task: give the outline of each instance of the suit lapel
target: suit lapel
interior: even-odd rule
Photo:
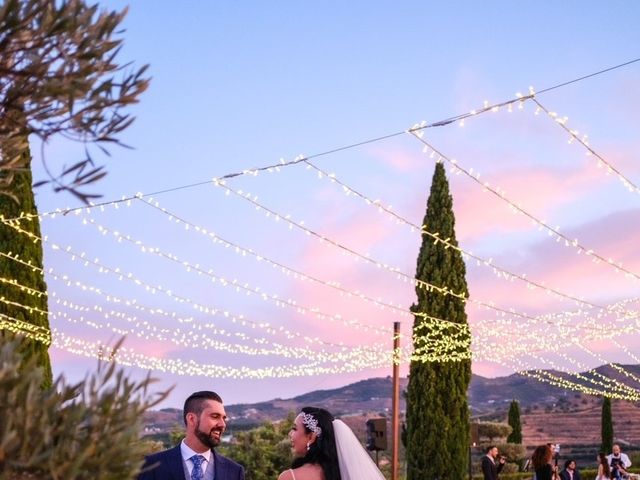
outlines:
[[[216,453],[215,450],[212,450],[214,461],[214,480],[224,480],[227,478],[226,471],[226,463],[223,461],[226,460]]]
[[[180,445],[178,446],[170,450],[169,449],[168,468],[172,480],[182,480],[185,478],[185,474],[184,465],[181,452]]]

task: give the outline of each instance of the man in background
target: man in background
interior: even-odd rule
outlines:
[[[561,480],[581,480],[580,474],[576,467],[576,461],[573,459],[567,459],[564,465],[564,469],[560,472],[560,476]]]
[[[610,466],[611,472],[611,478],[618,479],[625,478],[628,474],[627,469],[631,466],[631,462],[629,458],[626,454],[621,452],[621,448],[619,444],[614,444],[612,448],[612,454],[607,456],[607,460]]]
[[[482,458],[481,466],[482,472],[484,476],[484,480],[498,480],[498,475],[503,468],[506,461],[505,457],[500,457],[496,465],[496,460],[498,457],[499,451],[497,447],[492,445],[487,448],[486,453]]]

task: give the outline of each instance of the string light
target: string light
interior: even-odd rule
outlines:
[[[541,382],[550,384],[566,390],[577,391],[587,395],[607,397],[631,401],[638,401],[640,396],[636,395],[622,395],[613,391],[601,390],[585,386],[579,383],[573,382],[558,376],[548,371],[537,369],[533,369],[519,360],[513,359],[516,366],[517,373],[523,376],[529,377]],[[511,368],[515,365],[501,362],[497,362]],[[567,375],[573,375],[569,373]]]
[[[520,276],[494,266],[491,260],[488,261],[479,257],[475,257],[478,262],[483,262],[484,265],[494,267],[494,272],[502,270],[505,275],[511,276],[511,278],[518,278],[525,281],[534,288],[542,288],[546,290],[573,300],[579,302],[585,303],[582,299],[578,299],[572,296],[569,296],[565,294],[562,294],[556,290],[550,289],[540,284],[536,284],[527,280],[524,275]],[[432,285],[428,287],[442,293],[447,294],[460,295],[440,288]],[[435,242],[442,241],[445,243],[448,243],[438,238],[437,234],[432,234]],[[491,304],[484,304],[486,307],[501,310]],[[460,249],[457,249],[462,252],[463,256],[470,256],[471,254]],[[482,305],[484,303],[478,301],[472,298],[471,301],[478,303]],[[587,304],[597,308],[601,308],[599,306],[592,304],[587,303]],[[309,162],[305,160],[305,163],[312,166],[317,169],[317,167],[313,166]],[[331,173],[332,181],[335,181],[335,176]],[[524,314],[518,314],[525,318],[529,315]],[[452,246],[448,244],[446,245],[454,248],[458,248]],[[422,233],[431,234],[425,231]],[[368,257],[360,257],[363,258],[368,259]],[[357,194],[361,197],[363,195]],[[418,227],[414,225],[413,227]],[[378,207],[381,208],[385,207]]]
[[[475,112],[472,112],[470,113],[475,114]],[[532,92],[532,96],[533,94],[535,92]],[[511,104],[508,105],[511,106]]]
[[[578,340],[574,340],[574,344],[582,349],[591,355],[595,358],[602,364],[606,365],[616,370],[628,378],[637,381],[635,382],[640,382],[640,377],[637,376],[630,371],[626,370],[615,363],[609,362],[600,355],[593,351],[587,348],[583,343]],[[610,380],[616,384],[619,382],[616,380]]]
[[[22,334],[31,339],[40,342],[47,346],[51,345],[51,335],[49,330],[43,327],[14,318],[1,313],[0,314],[0,330],[6,330],[16,334]]]
[[[486,259],[473,254],[456,245],[454,245],[446,239],[441,239],[438,232],[433,233],[427,230],[426,226],[418,226],[385,206],[378,200],[373,200],[344,182],[333,173],[330,174],[307,160],[307,168],[312,168],[319,173],[321,177],[331,178],[331,182],[340,185],[348,196],[352,194],[360,198],[368,205],[374,206],[380,211],[384,211],[392,218],[410,227],[412,232],[416,230],[432,239],[435,245],[442,242],[448,248],[458,251],[466,260],[474,259],[477,265],[492,268],[493,273],[500,278],[510,280],[517,279],[523,282],[532,289],[539,289],[554,295],[589,307],[601,309],[603,307],[574,296],[546,286],[539,282],[535,282],[527,278],[527,274],[517,274],[495,264],[492,259]],[[465,300],[474,303],[480,306],[507,314],[515,315],[525,318],[533,318],[525,313],[505,310],[495,306],[492,302],[484,302],[471,297]],[[448,294],[463,298],[462,294],[454,292],[448,289],[425,283],[425,288],[444,294]]]
[[[83,257],[83,253],[79,255],[71,250],[70,247],[61,249],[55,248],[75,257]],[[437,357],[432,354],[428,357],[429,362],[438,359],[447,358],[447,354],[439,353]],[[122,300],[112,295],[103,292],[99,292],[117,303],[123,302]],[[414,359],[422,359],[427,362],[427,356],[423,355],[414,355]],[[76,285],[80,286],[85,289],[98,291],[94,288],[79,284],[75,282]],[[104,270],[109,271],[113,271],[113,269],[99,265]],[[69,285],[72,282],[65,276],[65,280]],[[48,273],[55,278],[60,278],[53,274],[53,271]],[[138,308],[137,302],[133,302],[126,302],[129,304],[133,303]],[[424,314],[417,313],[416,316],[419,317]],[[119,333],[126,333],[126,331],[122,331]],[[438,320],[431,317],[429,317],[433,320]],[[131,278],[128,274],[126,278]],[[69,305],[70,307],[74,307],[73,305]],[[86,306],[83,310],[87,310]],[[443,323],[445,321],[439,320]],[[89,263],[93,263],[90,260]]]
[[[313,236],[342,250],[349,255],[367,262],[396,275],[396,277],[428,291],[436,292],[447,295],[451,295],[466,301],[470,301],[491,309],[506,312],[495,305],[473,299],[465,299],[461,293],[457,293],[447,287],[443,287],[420,281],[405,273],[401,272],[399,268],[390,266],[365,255],[359,253],[305,226],[303,221],[297,223],[290,219],[290,215],[283,215],[265,206],[249,193],[240,191],[227,186],[225,182],[220,182],[215,185],[224,189],[225,193],[234,195],[254,205],[257,210],[263,210],[270,218],[283,220],[289,224],[290,228],[294,227],[303,231],[309,236]],[[531,285],[538,286],[546,291],[556,293],[559,297],[568,298],[577,302],[597,308],[601,306],[562,293],[531,281],[522,276],[514,275]],[[443,243],[449,248],[453,248],[463,253],[467,254],[458,247],[451,244],[448,239],[441,239],[438,233],[431,233],[423,229],[422,233],[429,235],[434,241],[434,246],[439,242]],[[481,259],[485,265],[494,267],[494,273],[499,269],[489,261]],[[524,317],[529,317],[525,314],[509,312]]]
[[[137,328],[119,328],[111,324],[105,324],[96,320],[88,320],[83,317],[77,318],[72,318],[64,312],[50,312],[51,318],[55,320],[66,320],[72,323],[81,323],[94,329],[104,331],[109,330],[121,336],[134,335],[139,338],[147,340],[153,339],[161,341],[168,341],[178,346],[198,350],[215,350],[233,354],[251,356],[277,356],[287,358],[311,360],[320,363],[326,362],[329,357],[335,362],[341,361],[345,362],[374,354],[381,356],[389,355],[386,346],[382,344],[348,347],[344,345],[337,345],[337,350],[322,349],[318,351],[307,348],[289,346],[274,342],[265,347],[253,347],[237,343],[231,343],[213,339],[208,332],[204,332],[196,326],[191,326],[192,334],[179,329],[173,330],[164,329],[160,331],[144,332]]]
[[[492,305],[489,305],[489,308],[492,308],[496,309],[496,307]],[[522,314],[518,314],[526,318],[527,316]],[[508,312],[512,314],[515,312]],[[480,304],[483,302],[479,302]],[[332,177],[335,178],[335,176]],[[600,308],[602,307],[597,307]]]
[[[432,145],[422,138],[421,132],[417,132],[414,137],[428,148],[437,153],[442,160],[450,164],[453,171],[464,174],[486,190],[505,202],[512,208],[514,212],[524,215],[541,228],[547,230],[549,234],[557,241],[564,241],[564,245],[568,247],[573,247],[578,253],[582,252],[586,255],[592,257],[592,260],[597,264],[602,262],[614,268],[616,272],[623,272],[625,277],[630,277],[636,280],[640,279],[639,275],[623,267],[621,262],[615,262],[612,258],[607,259],[581,244],[577,239],[571,239],[560,232],[558,227],[552,227],[525,210],[519,205],[513,202],[506,197],[505,191],[497,187],[491,187],[488,182],[482,183],[479,179],[479,173],[473,174],[469,171],[459,166],[457,161],[451,159],[436,149]]]
[[[193,324],[193,317],[183,317],[176,313],[153,307],[149,307],[141,304],[136,300],[121,298],[101,289],[70,278],[67,274],[57,275],[53,268],[49,268],[46,273],[51,279],[62,282],[68,286],[72,286],[99,295],[106,301],[110,303],[121,304],[135,309],[143,313],[145,317],[150,315],[155,316],[161,316],[176,321],[181,324]],[[318,337],[314,338],[280,327],[274,327],[265,322],[260,323],[249,320],[243,315],[237,315],[223,309],[209,309],[205,314],[222,316],[237,325],[261,329],[271,335],[282,334],[288,339],[299,339],[309,343],[324,344]],[[208,322],[197,327],[207,329],[212,334],[230,337],[231,333],[219,328],[213,323]],[[1,256],[25,265],[44,275],[44,270],[33,266],[21,260],[16,256],[0,252]],[[49,300],[79,310],[71,302],[60,299],[54,291]],[[154,328],[147,320],[141,320],[140,326],[148,330]],[[247,336],[236,331],[234,335],[246,340]],[[102,314],[102,307],[94,305],[94,309]],[[266,343],[266,339],[256,339],[255,343]],[[120,315],[112,310],[111,315]],[[82,311],[91,310],[85,307]],[[15,280],[9,280],[12,284]]]
[[[151,369],[185,375],[206,376],[220,378],[260,379],[265,378],[284,378],[326,374],[347,373],[387,366],[392,360],[393,351],[389,350],[384,356],[378,353],[372,354],[366,351],[354,356],[352,360],[339,365],[334,365],[343,359],[330,355],[323,358],[321,363],[316,361],[301,365],[289,365],[273,367],[253,368],[244,367],[238,368],[199,363],[189,360],[169,359],[146,355],[138,353],[131,349],[123,347],[114,352],[101,342],[88,341],[66,335],[53,328],[53,346],[80,355],[98,359],[114,361],[120,364],[134,366],[145,369]],[[328,366],[321,366],[328,363],[332,365]],[[28,333],[31,337],[35,338],[32,334]]]
[[[481,306],[495,310],[504,314],[515,315],[524,318],[534,318],[529,315],[511,310],[508,311],[500,308],[490,303],[490,304],[473,299],[468,300]],[[455,293],[440,289],[436,287],[431,291],[436,291],[445,294],[451,293],[455,295]],[[331,177],[335,181],[344,186],[344,184],[338,180],[334,174],[328,174],[327,176]],[[207,231],[198,226],[194,226],[194,230],[198,230],[204,233]],[[359,196],[366,199],[362,194],[348,187],[348,188]],[[594,304],[590,304],[590,305],[599,309],[602,311],[604,308]],[[422,284],[418,283],[418,285],[429,287],[429,284]],[[172,215],[172,214],[165,210],[165,214]],[[407,279],[410,276],[403,274]],[[316,169],[318,168],[314,165],[310,165]],[[436,233],[436,241],[438,241],[438,237]],[[369,257],[362,257],[369,260]],[[373,201],[374,204],[380,202]]]
[[[225,239],[214,232],[209,231],[205,228],[184,219],[163,207],[159,206],[158,202],[153,202],[150,200],[141,200],[144,204],[160,211],[170,219],[168,220],[184,225],[186,231],[198,233],[208,238],[215,244],[223,245],[228,248],[233,252],[241,256],[253,256],[258,262],[264,262],[269,264],[286,275],[291,276],[295,279],[301,279],[310,281],[338,291],[344,296],[358,298],[373,304],[383,309],[389,309],[402,316],[407,316],[411,314],[407,309],[399,305],[378,299],[371,298],[363,293],[349,290],[340,286],[338,282],[330,281],[325,281],[276,261],[263,254],[258,253],[251,249]]]
[[[213,378],[261,379],[268,378],[286,378],[327,374],[351,373],[372,368],[378,368],[391,363],[391,352],[383,363],[377,363],[378,359],[373,356],[361,355],[358,361],[336,365],[321,366],[314,362],[301,365],[281,365],[273,367],[254,368],[244,367],[239,368],[201,363],[189,360],[160,358],[156,356],[150,356],[138,353],[131,349],[122,347],[109,357],[120,364],[151,370],[167,372],[185,376],[201,376]],[[54,346],[79,355],[99,359],[104,358],[106,349],[104,344],[70,337],[54,330]],[[324,361],[331,363],[333,357],[327,356]]]
[[[428,355],[418,352],[413,356],[413,360],[431,361],[452,360],[451,356],[446,352],[441,352],[434,354],[435,347],[431,347],[432,352]],[[113,295],[99,290],[94,287],[87,286],[78,282],[74,282],[67,277],[69,276],[64,276],[64,281],[69,285],[75,285],[87,290],[93,291],[102,295],[109,301],[122,304],[123,300]],[[432,321],[437,321],[450,326],[452,323],[437,319],[418,312],[414,314],[415,316],[428,318]],[[84,257],[75,253],[68,247],[62,249],[56,248],[75,257]],[[90,309],[87,307],[79,307],[70,303],[66,305],[77,310],[86,311]],[[123,301],[129,305],[132,305],[136,308],[143,308],[135,301]],[[61,279],[50,270],[48,273],[55,279]],[[125,334],[130,332],[127,330],[119,330],[118,333]],[[113,269],[99,265],[108,271],[113,271]],[[221,348],[229,350],[229,346],[223,345]],[[468,328],[463,334],[468,338]],[[131,322],[138,321],[125,316]],[[459,344],[454,344],[455,348],[459,347]],[[469,358],[468,352],[464,358]],[[149,338],[148,333],[144,338]],[[443,344],[449,341],[443,340]],[[466,342],[468,345],[469,341],[467,338]],[[161,333],[166,335],[166,331]],[[453,342],[458,341],[454,338]],[[150,313],[154,313],[152,309]],[[218,343],[214,345],[222,345]],[[208,343],[211,347],[211,342]]]
[[[245,347],[240,345],[211,340],[206,333],[187,336],[180,330],[175,331],[173,336],[168,335],[171,331],[166,329],[144,333],[140,329],[141,323],[138,319],[130,317],[125,314],[115,312],[115,316],[135,324],[135,329],[120,329],[110,324],[106,325],[94,320],[86,321],[82,315],[79,319],[73,319],[64,312],[48,312],[53,319],[63,319],[75,323],[81,322],[94,328],[103,330],[110,329],[114,332],[123,335],[134,333],[136,336],[147,339],[155,338],[159,340],[168,339],[177,344],[194,348],[212,348],[233,353],[241,353],[253,355],[281,355],[286,357],[319,359],[331,356],[336,360],[346,360],[356,357],[360,357],[363,353],[379,352],[380,355],[388,356],[388,350],[385,346],[378,344],[372,346],[349,348],[343,345],[338,345],[342,351],[337,352],[324,350],[317,352],[307,349],[285,347],[279,344],[273,344],[273,349],[262,348],[258,349]],[[428,338],[436,338],[432,332],[446,330],[450,333],[452,328],[459,329],[460,333],[432,342],[429,348],[429,352],[424,354],[418,348],[411,357],[413,361],[448,361],[469,358],[469,353],[451,355],[449,351],[463,347],[467,349],[470,342],[468,326],[458,324],[419,313],[415,315],[425,321],[421,328],[429,324],[432,334]],[[96,306],[92,308],[78,305],[67,301],[63,301],[66,307],[79,312],[90,312],[94,310],[101,313],[102,309]],[[90,289],[110,298],[111,302],[122,303],[121,299],[96,289]],[[26,309],[31,307],[12,301],[13,306],[19,306]],[[54,291],[52,298],[56,303],[61,303]],[[196,329],[200,332],[203,328],[191,325],[191,329]],[[146,324],[146,330],[150,330],[150,325],[145,320],[142,325]],[[52,278],[61,279],[57,275],[52,274]],[[47,312],[35,310],[45,316]],[[419,338],[414,332],[414,341]],[[134,307],[140,307],[137,303],[133,302]],[[336,345],[324,342],[327,345]]]
[[[255,294],[265,301],[270,301],[280,307],[288,306],[301,314],[311,314],[320,319],[335,322],[339,322],[346,326],[372,332],[378,335],[387,334],[391,331],[387,328],[370,326],[353,319],[347,319],[339,314],[330,314],[322,312],[319,308],[300,305],[290,299],[282,300],[274,294],[269,295],[247,285],[239,283],[235,280],[231,281],[216,276],[210,271],[206,271],[197,266],[180,261],[177,257],[163,253],[154,248],[146,248],[152,253],[156,253],[165,258],[180,264],[188,271],[193,271],[210,277],[213,282],[217,281],[223,286],[230,286],[236,289]],[[8,225],[22,233],[28,234],[34,241],[42,241],[55,251],[59,251],[68,255],[74,260],[79,257],[86,265],[92,265],[98,268],[101,273],[113,274],[120,280],[128,280],[144,288],[152,294],[159,292],[179,303],[185,303],[190,305],[201,313],[216,312],[215,308],[201,304],[189,298],[174,293],[170,290],[160,285],[151,285],[139,279],[131,273],[125,273],[119,268],[108,267],[97,260],[86,259],[84,253],[76,253],[70,246],[64,247],[52,244],[12,223]]]
[[[542,359],[535,357],[539,360],[543,360],[546,363],[551,366],[553,370],[563,371],[576,377],[576,378],[585,382],[589,382],[608,391],[617,392],[621,395],[627,395],[636,397],[640,400],[640,393],[638,390],[626,385],[622,384],[618,381],[609,378],[592,369],[584,373],[582,372],[569,372],[567,365],[561,366],[549,359]],[[562,357],[566,361],[581,369],[587,369],[580,362],[575,359],[570,357],[564,353],[557,350],[555,354]],[[591,378],[585,375],[585,373],[604,379],[604,382],[595,378]],[[589,351],[585,347],[584,351]]]
[[[583,146],[587,150],[587,155],[594,156],[597,160],[598,167],[606,166],[606,174],[615,173],[618,179],[626,189],[633,193],[640,193],[640,188],[632,181],[622,173],[592,148],[589,144],[586,133],[581,135],[577,130],[570,129],[567,125],[568,117],[560,117],[554,112],[550,111],[537,100],[534,97],[532,100],[537,104],[539,109],[546,113],[548,118],[552,119],[558,125],[569,135],[569,143],[574,143],[574,141]]]
[[[600,382],[592,378],[585,377],[585,376],[578,372],[571,372],[565,371],[564,373],[584,382],[589,382],[597,386],[595,387],[588,387],[581,383],[575,383],[575,385],[583,385],[584,393],[605,395],[609,397],[619,399],[631,401],[636,401],[640,400],[640,394],[637,390],[631,389],[621,393],[617,388],[612,389],[607,387],[607,386],[604,382]],[[538,372],[544,372],[543,374],[552,379],[558,381],[562,378],[554,374],[548,370],[538,370]],[[545,359],[539,357],[533,356],[537,361],[541,361],[550,364],[554,369],[558,370],[559,368],[553,362],[545,361]],[[602,390],[598,390],[598,386],[603,389]]]

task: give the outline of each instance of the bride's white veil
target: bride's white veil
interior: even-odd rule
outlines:
[[[333,424],[340,471],[342,480],[385,480],[385,478],[353,432],[343,421],[336,419]]]

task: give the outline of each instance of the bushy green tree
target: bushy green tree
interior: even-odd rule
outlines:
[[[30,168],[29,159],[23,155],[30,135],[37,137],[44,143],[56,136],[79,141],[86,145],[96,145],[104,151],[108,145],[121,144],[118,135],[132,123],[133,117],[125,112],[125,107],[137,102],[140,95],[147,88],[149,81],[144,75],[147,65],[134,70],[129,63],[121,64],[116,60],[123,41],[118,35],[122,32],[121,23],[128,11],[99,11],[98,4],[90,5],[84,0],[6,0],[0,4],[0,138],[4,140],[0,150],[0,194],[17,195],[10,188],[16,174]],[[45,170],[49,178],[39,183],[51,183],[55,191],[68,191],[84,201],[96,196],[81,192],[83,187],[102,178],[105,173],[102,166],[96,166],[87,148],[85,158],[74,163],[67,163],[58,174],[45,163]]]
[[[522,428],[521,424],[519,402],[516,400],[512,400],[509,410],[508,415],[508,424],[511,426],[512,430],[507,439],[507,443],[520,444],[522,443]]]
[[[497,446],[501,455],[506,457],[508,463],[512,463],[519,464],[522,460],[526,458],[526,448],[523,444],[505,443],[499,443]]]
[[[287,436],[296,415],[292,412],[286,420],[277,423],[267,422],[255,429],[235,434],[232,444],[221,446],[220,450],[244,466],[246,473],[246,480],[272,480],[277,478],[278,474],[290,467],[292,461],[290,443]]]
[[[11,188],[15,198],[0,194],[0,217],[7,219],[16,218],[23,213],[36,216],[35,218],[16,223],[25,234],[0,221],[0,336],[8,327],[17,331],[34,328],[41,332],[44,341],[39,341],[26,337],[22,345],[22,352],[25,358],[35,358],[37,364],[43,368],[43,388],[49,388],[52,383],[52,373],[48,349],[50,340],[46,286],[43,271],[43,254],[41,242],[33,241],[29,234],[41,237],[36,205],[32,189],[32,173],[28,168],[15,174]],[[22,154],[27,165],[30,161],[28,147]]]
[[[57,378],[52,389],[40,389],[44,373],[33,357],[27,360],[26,368],[22,369],[23,359],[19,349],[20,339],[8,340],[5,335],[0,342],[0,480],[36,479],[41,480],[124,480],[136,478],[144,456],[151,446],[140,438],[140,424],[144,412],[166,397],[166,393],[150,395],[148,388],[152,380],[148,378],[140,382],[131,381],[112,363],[101,364],[96,372],[78,384],[68,386],[62,377]]]
[[[512,431],[512,427],[506,423],[500,422],[478,422],[478,434],[480,438],[484,438],[488,439],[489,443],[493,443],[495,439],[503,439],[507,437]]]
[[[425,232],[417,261],[416,279],[419,283],[416,287],[417,301],[411,308],[415,315],[413,330],[414,357],[411,362],[407,392],[406,435],[407,480],[445,479],[458,480],[468,475],[468,450],[470,443],[467,392],[471,376],[470,343],[465,306],[468,291],[465,275],[466,269],[461,253],[450,245],[457,246],[452,199],[443,165],[437,162],[422,228],[442,239],[446,239],[449,245],[435,241]],[[419,282],[425,282],[458,294],[444,294],[425,287]]]
[[[603,397],[601,417],[601,438],[602,442],[601,447],[601,451],[606,452],[611,452],[613,444],[613,440],[614,434],[613,427],[611,403],[611,399],[607,397]]]
[[[42,268],[42,246],[27,235],[40,236],[40,226],[32,189],[31,158],[28,138],[38,138],[44,145],[55,136],[76,140],[86,145],[94,144],[106,151],[106,146],[120,143],[118,135],[131,124],[134,119],[123,110],[137,101],[150,82],[144,75],[147,66],[132,71],[130,64],[121,65],[115,60],[123,43],[118,31],[127,11],[99,11],[98,5],[89,5],[83,0],[6,0],[0,4],[0,217],[6,221],[18,217],[28,217],[15,224],[28,233],[20,233],[5,223],[0,223],[0,331],[37,331],[40,336],[49,337],[46,289]],[[70,164],[58,174],[42,158],[48,178],[35,184],[51,183],[55,191],[68,191],[85,202],[96,196],[85,193],[81,189],[105,176],[104,167],[95,165],[87,147],[86,158]],[[22,347],[25,358],[35,357],[43,370],[43,387],[51,386],[52,379],[47,341],[35,342],[29,336]]]

